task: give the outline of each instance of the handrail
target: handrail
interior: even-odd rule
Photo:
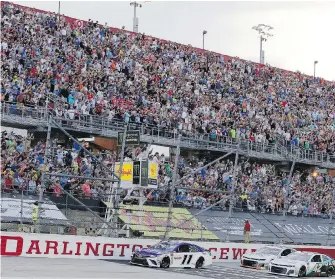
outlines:
[[[214,140],[211,140],[211,134],[190,133],[183,130],[171,129],[157,125],[129,122],[129,130],[139,130],[144,141],[151,142],[156,139],[161,143],[168,145],[176,145],[176,140],[180,131],[182,134],[182,147],[187,148],[200,148],[210,150],[229,150],[236,149],[239,144],[242,151],[247,155],[252,155],[255,157],[266,157],[270,159],[268,155],[273,154],[272,160],[287,160],[292,161],[294,158],[298,162],[316,165],[323,165],[326,167],[335,168],[335,156],[325,152],[308,150],[292,146],[288,148],[282,145],[280,140],[274,144],[270,144],[265,141],[259,143],[248,140],[234,139],[230,137],[218,137]],[[83,131],[109,137],[116,137],[118,131],[122,130],[124,126],[124,122],[118,119],[110,119],[106,117],[91,115],[76,114],[76,120],[57,116],[53,119],[62,124],[63,128]],[[46,126],[48,114],[45,107],[33,107],[25,106],[15,103],[9,103],[3,102],[1,108],[1,116],[2,120],[10,123],[21,123],[24,118],[24,124],[33,126],[38,124]],[[49,112],[55,114],[55,111],[49,109]],[[12,116],[18,117],[18,119]]]

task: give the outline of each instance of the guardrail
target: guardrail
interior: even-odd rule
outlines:
[[[130,122],[128,128],[130,130],[140,130],[141,142],[156,143],[168,146],[177,146],[179,132],[182,134],[181,147],[186,148],[219,151],[230,151],[238,149],[241,155],[276,161],[292,161],[329,168],[335,168],[335,155],[331,155],[325,152],[314,151],[292,146],[286,147],[279,141],[273,144],[266,142],[257,142],[228,137],[217,137],[213,139],[210,134],[197,134],[164,127],[147,124]],[[80,131],[107,137],[117,137],[117,132],[124,130],[124,121],[116,119],[110,119],[105,117],[93,115],[77,115],[74,120],[56,115],[52,118],[68,130]],[[48,115],[46,107],[31,107],[8,103],[2,103],[1,112],[1,119],[3,122],[20,125],[42,127],[46,127]],[[48,111],[55,114],[53,110]]]

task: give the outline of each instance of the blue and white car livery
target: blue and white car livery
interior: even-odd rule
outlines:
[[[335,274],[335,261],[327,255],[309,252],[295,252],[283,258],[276,259],[270,262],[269,267],[269,273],[280,275],[295,277],[316,276],[331,276]]]
[[[159,267],[163,268],[174,267],[200,268],[208,266],[212,264],[212,257],[210,251],[191,243],[184,242],[166,241],[162,241],[157,244],[152,246],[149,248],[143,248],[134,252],[131,259],[130,263],[132,264],[145,266],[152,267]]]

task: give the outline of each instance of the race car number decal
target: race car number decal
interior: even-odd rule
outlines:
[[[317,263],[314,267],[312,271],[318,273],[322,272],[321,271],[321,267],[322,269],[323,265],[322,263]]]
[[[185,255],[183,260],[181,264],[181,265],[188,264],[189,264],[193,256],[191,255]]]

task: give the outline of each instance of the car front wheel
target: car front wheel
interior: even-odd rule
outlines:
[[[161,262],[160,265],[161,268],[169,268],[170,264],[170,260],[169,257],[164,257]]]
[[[305,277],[306,275],[306,266],[305,268],[304,266],[300,268],[298,275],[298,277]]]
[[[200,257],[197,261],[195,267],[198,268],[202,268],[204,264],[204,258]]]

